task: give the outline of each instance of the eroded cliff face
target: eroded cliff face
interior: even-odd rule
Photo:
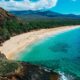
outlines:
[[[47,72],[44,68],[42,68],[39,66],[33,65],[23,62],[12,62],[8,61],[10,62],[3,61],[3,63],[0,62],[0,64],[4,65],[0,68],[0,73],[1,77],[0,75],[0,80],[58,80],[59,79],[59,75],[56,73],[52,71],[49,71],[47,68]]]
[[[30,63],[22,62],[14,61],[6,60],[8,59],[4,56],[5,55],[0,53],[0,80],[58,80],[60,76],[55,72],[53,72],[53,71],[46,68],[41,67],[41,66],[29,64]]]

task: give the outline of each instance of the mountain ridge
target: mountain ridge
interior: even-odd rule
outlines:
[[[80,19],[80,15],[70,14],[63,14],[51,11],[50,10],[46,11],[42,11],[36,10],[38,11],[27,10],[23,10],[25,11],[11,11],[9,12],[15,15],[21,17],[19,16],[24,16],[22,17],[26,16],[33,15],[31,16],[38,15],[38,17],[41,16],[45,17],[44,16],[46,17],[55,18],[60,18],[58,17],[63,18],[69,18],[76,19]]]

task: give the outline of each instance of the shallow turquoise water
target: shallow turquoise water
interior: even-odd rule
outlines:
[[[56,71],[64,72],[66,75],[66,76],[71,78],[70,80],[72,80],[72,76],[74,77],[74,80],[80,80],[80,28],[76,28],[78,29],[73,30],[63,33],[59,34],[54,37],[52,36],[41,41],[39,41],[33,44],[28,47],[23,51],[21,53],[19,56],[18,60],[29,62],[34,64],[38,64],[44,66],[55,70]]]

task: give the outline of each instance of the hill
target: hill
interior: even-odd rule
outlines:
[[[70,15],[65,15],[49,11],[41,12],[43,11],[29,11],[31,10],[27,11],[10,11],[10,12],[3,10],[5,9],[0,8],[0,43],[3,42],[8,39],[12,36],[14,36],[22,33],[32,31],[30,30],[35,30],[47,28],[51,28],[63,26],[72,25],[80,25],[80,17],[76,15],[72,15],[68,14]]]
[[[68,14],[61,14],[56,12],[48,11],[38,11],[40,10],[36,11],[27,10],[23,11],[10,11],[10,13],[22,18],[27,19],[33,19],[31,20],[36,19],[48,19],[46,18],[51,19],[59,18],[68,19],[80,19],[80,15]]]
[[[22,28],[21,25],[22,23],[20,19],[11,14],[4,10],[5,9],[0,8],[0,42],[3,41],[4,41],[10,38],[10,36],[15,36],[13,35],[19,34],[23,31],[19,29]],[[16,29],[17,29],[17,30],[16,31]]]

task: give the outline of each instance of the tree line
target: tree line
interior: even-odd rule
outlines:
[[[19,21],[15,19],[11,20],[5,20],[4,23],[0,28],[0,41],[4,41],[8,39],[12,36],[13,36],[23,33],[28,32],[32,30],[36,30],[41,29],[51,28],[63,26],[72,25],[80,25],[80,20],[72,19],[58,19],[44,20],[38,20],[26,21],[22,20],[24,21]]]

